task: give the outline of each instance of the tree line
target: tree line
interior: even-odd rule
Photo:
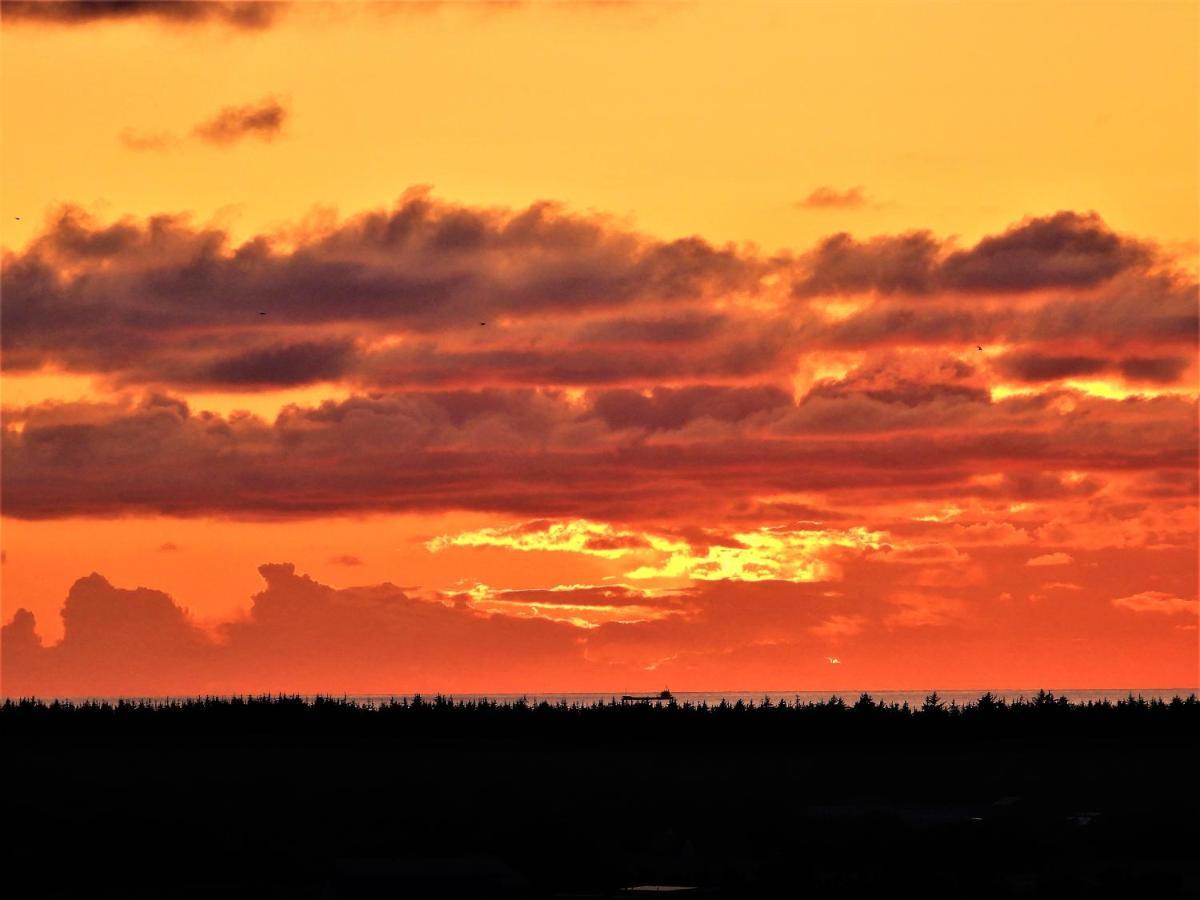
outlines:
[[[9,699],[0,708],[0,728],[8,738],[163,735],[221,738],[263,736],[537,739],[567,742],[606,743],[632,741],[795,742],[818,743],[868,739],[895,741],[972,740],[1011,737],[1144,737],[1200,734],[1200,705],[1195,694],[1167,700],[1130,695],[1122,699],[1078,702],[1042,690],[1032,697],[1009,700],[987,693],[967,703],[948,702],[933,692],[920,705],[879,701],[865,693],[851,704],[836,696],[824,701],[785,700],[642,703],[459,699],[444,695],[401,697],[380,701],[328,696],[271,695],[101,701]]]

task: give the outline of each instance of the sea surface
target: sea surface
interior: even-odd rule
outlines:
[[[671,692],[679,704],[708,705],[742,702],[758,705],[769,699],[773,705],[785,699],[789,704],[823,702],[837,696],[850,705],[865,691],[771,691],[733,690],[709,692]],[[622,693],[612,692],[584,693],[462,693],[441,695],[456,701],[475,701],[484,699],[509,704],[524,701],[533,704],[544,702],[587,706],[621,701]],[[1046,689],[1056,697],[1065,697],[1072,703],[1124,700],[1130,697],[1169,700],[1177,696],[1184,698],[1198,693],[1197,688],[1164,688]],[[945,704],[963,705],[976,701],[983,694],[989,692],[996,698],[1010,702],[1020,699],[1032,699],[1039,689],[984,689],[971,690],[935,690]],[[921,705],[935,689],[898,691],[866,691],[876,703]],[[380,694],[342,694],[298,695],[309,701],[319,696],[350,700],[365,705],[381,705],[419,695],[402,693]],[[132,697],[93,696],[89,697],[59,698],[75,702],[115,702],[120,700],[162,703],[198,699],[195,695],[184,696]],[[654,698],[655,693],[634,693],[636,697]],[[425,701],[435,698],[435,693],[419,694]]]
[[[758,704],[768,698],[773,704],[783,700],[792,703],[824,702],[837,696],[848,703],[854,703],[864,691],[719,691],[715,692],[671,692],[677,703],[717,705],[723,701],[731,704],[740,701]],[[1184,698],[1197,692],[1195,688],[1051,690],[1055,697],[1064,696],[1073,704],[1107,700],[1114,701],[1134,697],[1169,700],[1176,696]],[[485,699],[511,703],[523,699],[531,703],[547,702],[553,704],[565,701],[569,704],[592,705],[598,702],[610,703],[621,700],[621,693],[528,693],[524,694],[462,694],[446,695],[457,701]],[[935,689],[910,691],[867,691],[875,702],[921,705]],[[988,689],[974,690],[936,691],[940,699],[948,705],[952,702],[961,705],[978,700]],[[1009,701],[1033,698],[1039,690],[992,690],[993,697]],[[366,703],[386,703],[393,699],[391,695],[349,695],[348,699]],[[633,693],[637,697],[653,697],[654,693]],[[424,699],[430,699],[431,695],[422,695]]]

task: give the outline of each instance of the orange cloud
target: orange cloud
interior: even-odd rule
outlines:
[[[1194,639],[1155,616],[1129,617],[1128,608],[1074,594],[1032,616],[1012,616],[1012,600],[992,601],[960,591],[893,591],[888,574],[867,561],[837,583],[722,580],[671,591],[649,591],[626,585],[563,585],[547,588],[497,590],[478,585],[466,591],[414,593],[391,584],[337,589],[297,573],[290,563],[261,566],[265,586],[241,615],[202,628],[187,610],[159,590],[117,588],[97,574],[77,580],[63,605],[64,636],[57,644],[43,644],[32,615],[19,609],[4,628],[0,670],[4,695],[91,696],[277,691],[377,693],[653,689],[666,677],[675,690],[702,690],[733,682],[768,689],[807,684],[816,689],[872,684],[965,687],[1007,678],[1024,685],[1093,681],[1106,672],[1128,686],[1187,685],[1194,676]],[[1137,603],[1180,612],[1178,594],[1143,592]],[[854,660],[854,672],[845,676],[829,669],[831,643],[839,659]],[[1131,639],[1154,652],[1137,656],[1118,652]],[[1118,567],[1100,578],[1130,584]],[[1013,571],[1002,559],[996,572]]]
[[[272,140],[280,134],[288,115],[288,110],[277,98],[268,97],[256,103],[223,108],[212,118],[197,125],[192,132],[201,140],[218,145],[227,145],[247,137],[252,137],[264,140]]]
[[[1146,612],[1166,614],[1187,613],[1195,614],[1198,608],[1197,600],[1180,598],[1161,591],[1144,591],[1136,594],[1111,600],[1113,605],[1131,610],[1135,612]]]
[[[796,203],[797,208],[806,209],[851,208],[865,205],[868,201],[863,188],[858,186],[841,191],[829,186],[822,186],[815,189],[803,200]]]
[[[1060,552],[1045,554],[1030,558],[1026,561],[1025,565],[1031,567],[1042,567],[1070,565],[1074,563],[1074,559],[1068,554]]]

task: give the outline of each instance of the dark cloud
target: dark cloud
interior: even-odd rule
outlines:
[[[1093,287],[1149,260],[1149,250],[1140,243],[1116,234],[1094,213],[1084,215],[1068,211],[1042,218],[1031,218],[997,236],[984,237],[974,248],[949,254],[941,265],[940,282],[951,290],[1005,292],[1068,287]]]
[[[75,371],[114,373],[126,381],[190,383],[215,365],[218,376],[233,348],[251,360],[295,341],[292,329],[334,329],[366,339],[401,332],[486,342],[484,348],[459,348],[481,367],[527,369],[519,378],[586,383],[612,379],[613,360],[589,359],[563,337],[564,352],[535,345],[543,339],[532,320],[546,316],[575,319],[639,304],[692,304],[738,292],[756,292],[772,263],[692,238],[661,243],[615,227],[602,218],[575,216],[547,203],[519,211],[478,210],[438,202],[414,190],[392,212],[368,214],[303,235],[295,249],[279,250],[264,236],[234,247],[223,231],[193,227],[177,216],[99,225],[74,208],[61,211],[25,253],[8,256],[2,272],[4,365],[11,370],[54,364]],[[437,368],[472,369],[434,343],[426,351],[414,343],[362,363],[384,380],[423,381],[405,361],[432,369],[424,381],[448,382]],[[627,323],[605,337],[600,323],[595,341],[628,342],[631,328],[642,327],[644,339],[665,338],[678,320],[694,340],[738,338],[737,328],[719,334],[719,316],[684,314],[634,326]],[[746,333],[743,343],[709,353],[710,369],[748,370],[763,358],[761,336]],[[500,321],[506,318],[531,322],[521,344],[512,346]],[[671,365],[662,359],[643,362],[652,378]]]
[[[343,554],[331,558],[329,562],[336,565],[351,567],[356,567],[364,565],[363,560],[357,556],[352,554]]]
[[[561,346],[542,349],[485,349],[474,351],[441,350],[436,343],[416,343],[402,348],[385,350],[363,356],[354,378],[365,388],[395,388],[405,386],[551,385],[584,386],[628,383],[641,384],[680,379],[732,379],[761,375],[778,366],[787,342],[786,333],[704,344],[683,353],[654,354],[625,346]]]
[[[1105,283],[1122,273],[1148,265],[1153,260],[1150,248],[1144,243],[1114,233],[1094,212],[1086,215],[1065,210],[1048,217],[1030,218],[999,235],[985,237],[970,249],[951,251],[926,231],[860,241],[845,233],[826,239],[807,258],[807,272],[795,283],[798,296],[864,293],[923,295],[941,291],[1008,293],[1060,288],[1086,289]]]
[[[729,315],[717,314],[691,313],[657,318],[628,318],[620,317],[591,322],[581,327],[578,334],[579,340],[585,343],[640,344],[663,344],[690,343],[714,338],[735,326]]]
[[[139,405],[52,405],[7,411],[3,447],[3,504],[7,515],[23,518],[136,513],[296,517],[377,511],[468,509],[520,515],[676,521],[701,512],[714,517],[756,498],[804,491],[877,489],[962,483],[979,471],[1136,471],[1184,469],[1197,465],[1196,406],[1184,397],[1113,401],[1069,395],[1073,411],[1063,414],[1053,393],[992,402],[965,376],[939,385],[864,373],[816,388],[796,407],[776,389],[652,391],[650,398],[602,393],[577,399],[553,390],[502,390],[390,394],[284,409],[272,424],[250,415],[194,414],[180,401],[154,396]]]
[[[649,430],[675,430],[705,416],[723,422],[737,422],[762,411],[792,405],[791,394],[773,386],[733,387],[694,385],[679,389],[655,388],[647,395],[633,390],[614,390],[599,392],[592,399],[594,412],[611,428],[643,428]]]
[[[1170,357],[1134,357],[1122,359],[1118,366],[1123,377],[1130,381],[1147,382],[1163,384],[1177,383],[1194,361],[1184,356],[1172,356]]]
[[[196,383],[233,387],[283,387],[337,379],[348,373],[355,352],[353,342],[332,340],[320,342],[312,341],[258,348],[214,360],[196,379]]]
[[[10,372],[50,366],[104,377],[117,385],[266,388],[335,380],[366,390],[494,385],[645,386],[699,382],[785,381],[804,352],[904,345],[1008,343],[1025,359],[1095,356],[1034,346],[1045,342],[1106,344],[1105,358],[1165,359],[1157,343],[1194,343],[1198,322],[1194,284],[1184,276],[1132,267],[1080,297],[1070,293],[1020,304],[987,303],[944,291],[944,246],[926,232],[861,241],[834,235],[805,257],[764,257],[750,249],[714,246],[696,238],[658,242],[596,215],[578,215],[544,202],[519,211],[482,209],[441,202],[420,189],[408,192],[394,208],[335,223],[321,221],[283,236],[262,235],[236,246],[221,229],[197,227],[180,215],[99,223],[74,207],[60,210],[25,251],[7,256],[1,273],[3,365]],[[989,266],[1025,265],[1020,256],[1044,245],[1049,253],[1040,271],[1082,271],[1075,261],[1109,250],[1115,259],[1130,242],[1104,232],[1098,219],[1062,214],[1020,225],[975,247]],[[845,316],[827,318],[816,305],[792,299],[792,294],[880,293]],[[1132,379],[1166,382],[1172,363],[1133,364],[1112,370]],[[1092,237],[1061,248],[1045,234],[1077,231]]]
[[[1007,376],[1026,382],[1042,382],[1074,377],[1095,375],[1104,371],[1110,367],[1109,361],[1104,359],[1084,356],[1048,356],[1035,353],[1007,354],[997,360],[997,367]]]
[[[393,208],[338,221],[316,217],[301,229],[235,244],[224,231],[172,216],[99,222],[72,208],[59,211],[26,249],[5,258],[0,336],[7,373],[50,367],[100,377],[109,388],[147,387],[145,402],[52,404],[5,410],[4,511],[16,517],[135,514],[289,517],[447,509],[678,523],[693,515],[758,521],[837,506],[827,498],[785,499],[808,491],[938,498],[970,489],[982,469],[994,476],[990,494],[1054,492],[1020,478],[1032,473],[1182,470],[1196,464],[1196,405],[1183,396],[1135,397],[1119,403],[1053,387],[994,401],[995,378],[1050,385],[1061,379],[1095,377],[1138,384],[1179,385],[1193,373],[1198,316],[1193,280],[1152,266],[1138,244],[1108,232],[1095,217],[1064,214],[1023,223],[958,254],[925,232],[861,242],[845,234],[826,240],[808,257],[774,256],[697,240],[657,241],[607,219],[540,202],[522,210],[483,209],[443,202],[414,189]],[[288,388],[329,381],[359,395],[317,406],[286,406],[272,423],[253,416],[197,413],[169,393],[178,387],[246,391]],[[1033,267],[1040,288],[1019,296],[982,296],[982,271],[1008,265]],[[793,287],[807,277],[813,294],[865,293],[844,305],[795,298]],[[961,284],[948,291],[944,268],[953,256]]]
[[[1119,374],[1125,381],[1160,384],[1176,384],[1192,364],[1192,360],[1183,356],[1110,358],[1087,356],[1053,356],[1030,352],[1006,354],[997,360],[997,366],[1003,374],[1021,381],[1033,383],[1094,376],[1110,372]]]
[[[829,186],[821,186],[812,191],[805,199],[797,202],[795,206],[801,209],[856,208],[867,204],[868,200],[861,185],[841,191]]]
[[[215,22],[239,29],[260,29],[271,25],[290,4],[271,0],[254,0],[250,2],[220,2],[216,0],[0,0],[0,17],[11,23],[27,22],[54,25],[84,25],[102,22],[142,19],[177,25],[195,25]]]
[[[196,126],[193,133],[202,140],[219,145],[227,145],[247,137],[271,140],[280,134],[288,115],[288,110],[276,98],[267,98],[254,104],[226,107],[211,119]]]
[[[808,256],[806,272],[796,282],[796,291],[799,296],[835,294],[851,294],[874,291],[884,294],[925,294],[934,287],[937,262],[942,247],[929,232],[914,232],[894,237],[881,237],[860,241],[845,232],[823,240]]]

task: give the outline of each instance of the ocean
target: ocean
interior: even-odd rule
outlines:
[[[766,699],[775,704],[782,700],[792,703],[824,702],[835,696],[852,705],[864,691],[876,702],[921,705],[929,694],[936,692],[944,703],[962,705],[976,701],[982,694],[990,692],[994,697],[1010,702],[1020,699],[1032,699],[1040,689],[1005,689],[943,690],[930,688],[921,690],[773,691],[736,690],[705,692],[671,692],[679,704],[708,705],[742,702],[760,704]],[[525,702],[578,705],[618,702],[622,696],[621,692],[564,693],[548,692],[527,692],[523,693],[448,693],[441,695],[456,701],[490,700],[505,703]],[[1197,688],[1161,688],[1046,689],[1056,697],[1065,697],[1073,703],[1123,700],[1131,696],[1151,700],[1169,700],[1177,696],[1185,698],[1198,692]],[[378,705],[411,698],[417,695],[401,693],[341,694],[299,694],[310,701],[318,696],[342,698],[366,705]],[[164,703],[197,699],[195,695],[175,696],[116,697],[104,696],[57,698],[74,702],[112,702],[126,700]],[[653,697],[656,692],[632,692],[637,697]],[[437,696],[436,692],[420,694],[426,700]],[[211,695],[224,698],[230,695]]]

